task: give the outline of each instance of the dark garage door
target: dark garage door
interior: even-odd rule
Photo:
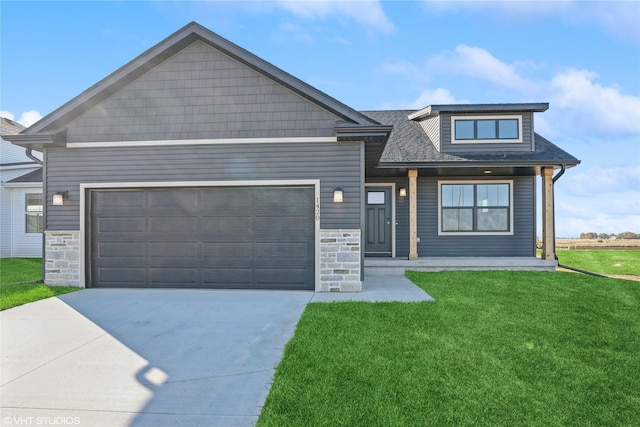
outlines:
[[[314,289],[314,248],[315,244],[314,199],[314,187],[218,187],[214,188],[186,188],[95,190],[89,194],[90,255],[86,258],[90,261],[88,283],[94,287],[170,287],[189,288]]]

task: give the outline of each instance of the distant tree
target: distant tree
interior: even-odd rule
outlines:
[[[606,240],[610,238],[610,235],[606,233],[600,233],[599,235],[598,233],[598,238],[604,240]]]
[[[580,234],[580,239],[597,239],[598,236],[597,233],[593,232],[585,232]]]
[[[640,239],[640,234],[635,233],[628,231],[627,232],[619,233],[617,236],[618,239]]]

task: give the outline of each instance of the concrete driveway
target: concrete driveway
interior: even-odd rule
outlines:
[[[249,426],[255,423],[269,391],[273,373],[306,305],[313,296],[313,292],[295,291],[246,291],[89,289],[55,298],[51,298],[1,312],[1,425],[17,425],[136,426]]]

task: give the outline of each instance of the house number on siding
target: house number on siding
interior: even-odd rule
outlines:
[[[320,220],[320,201],[319,197],[316,198],[315,209],[315,220],[318,221]]]

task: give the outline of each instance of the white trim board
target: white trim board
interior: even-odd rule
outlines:
[[[451,118],[451,131],[450,129],[451,137],[451,144],[514,144],[523,143],[523,115],[474,115],[470,116],[458,115],[453,115]],[[455,139],[455,120],[499,120],[501,119],[511,120],[516,119],[518,120],[518,138],[512,139]]]
[[[315,240],[314,244],[315,250],[315,258],[314,262],[315,268],[315,282],[314,287],[316,292],[320,291],[320,223],[321,219],[320,202],[320,179],[308,179],[306,180],[267,180],[223,181],[175,181],[153,182],[126,182],[104,183],[80,183],[80,190],[80,269],[80,286],[86,288],[86,213],[87,203],[86,196],[87,190],[141,188],[207,187],[228,187],[232,186],[241,187],[280,186],[314,186],[315,192]]]
[[[332,137],[293,137],[271,138],[234,138],[212,139],[191,139],[179,140],[125,141],[87,142],[72,142],[66,144],[67,148],[98,148],[121,147],[163,146],[207,145],[215,145],[256,144],[289,144],[312,143],[335,143],[339,140],[334,136]]]

